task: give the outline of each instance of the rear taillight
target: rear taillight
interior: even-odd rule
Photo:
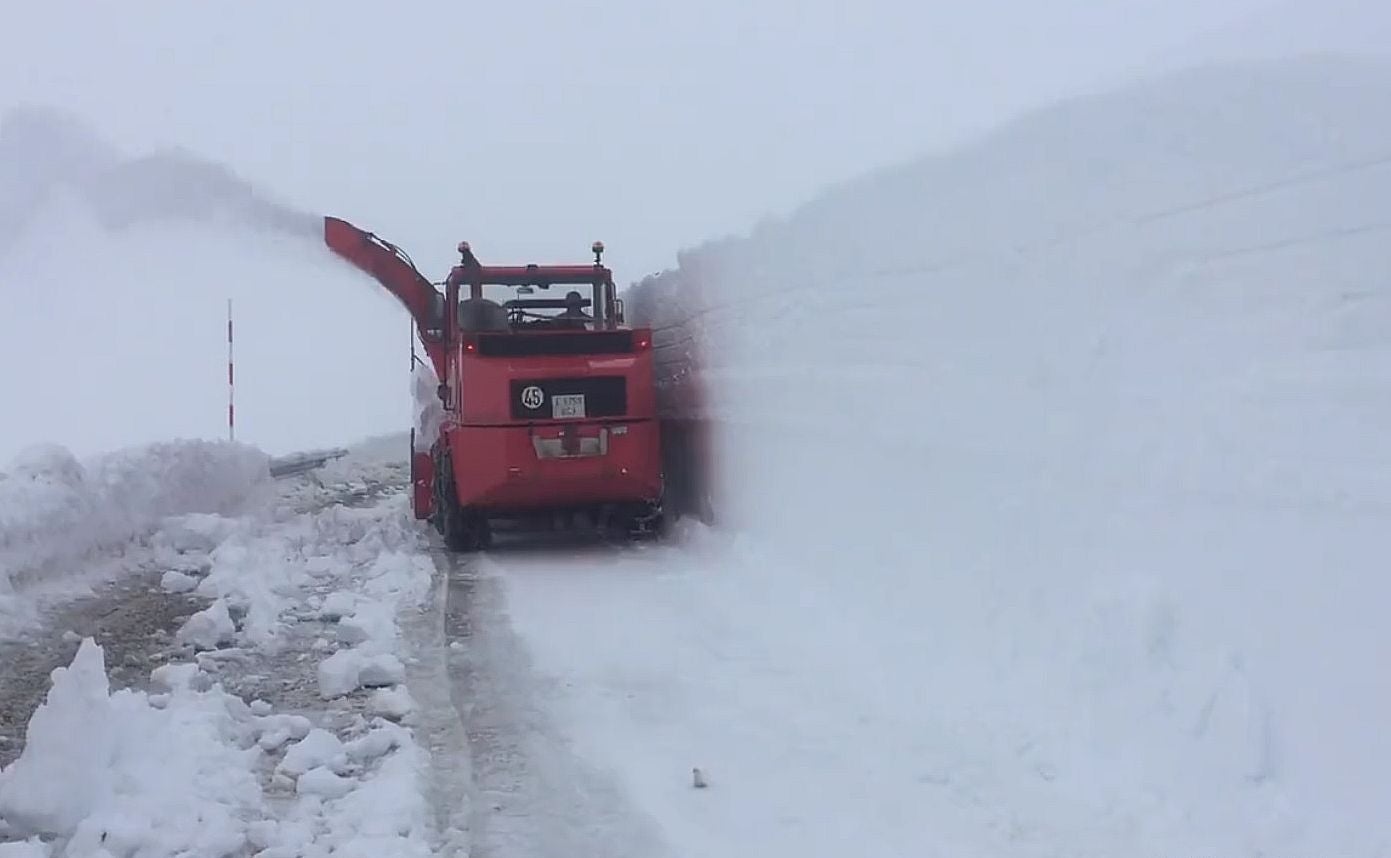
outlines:
[[[643,351],[651,348],[651,336],[648,334],[639,334],[634,337],[633,343],[635,351]]]
[[[466,354],[476,354],[478,350],[478,338],[475,336],[467,336],[462,339],[461,349]]]

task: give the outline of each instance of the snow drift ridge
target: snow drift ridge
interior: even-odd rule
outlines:
[[[121,547],[155,527],[165,517],[181,514],[231,511],[269,477],[267,457],[253,448],[219,442],[182,441],[157,444],[99,456],[84,465],[65,449],[53,446],[32,448],[0,473],[0,619],[18,606],[12,598],[16,585],[71,573],[80,560],[96,552]]]

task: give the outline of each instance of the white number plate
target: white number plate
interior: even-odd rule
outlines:
[[[586,416],[585,403],[585,396],[581,394],[568,394],[566,395],[556,395],[552,397],[552,415],[554,419],[575,418],[582,418]]]

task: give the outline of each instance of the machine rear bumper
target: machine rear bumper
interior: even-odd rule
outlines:
[[[504,515],[658,502],[663,490],[659,428],[656,420],[639,420],[496,426],[458,426],[448,432],[459,505],[490,514]]]

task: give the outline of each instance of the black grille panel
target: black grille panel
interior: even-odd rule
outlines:
[[[554,334],[515,333],[509,334],[482,334],[479,339],[479,355],[487,357],[513,357],[571,355],[615,354],[631,353],[633,349],[633,338],[631,330]]]
[[[626,380],[621,376],[596,376],[579,378],[532,380],[512,380],[511,385],[511,414],[513,419],[532,420],[566,419],[556,417],[553,410],[555,397],[579,394],[584,396],[584,418],[621,417],[627,413]]]

